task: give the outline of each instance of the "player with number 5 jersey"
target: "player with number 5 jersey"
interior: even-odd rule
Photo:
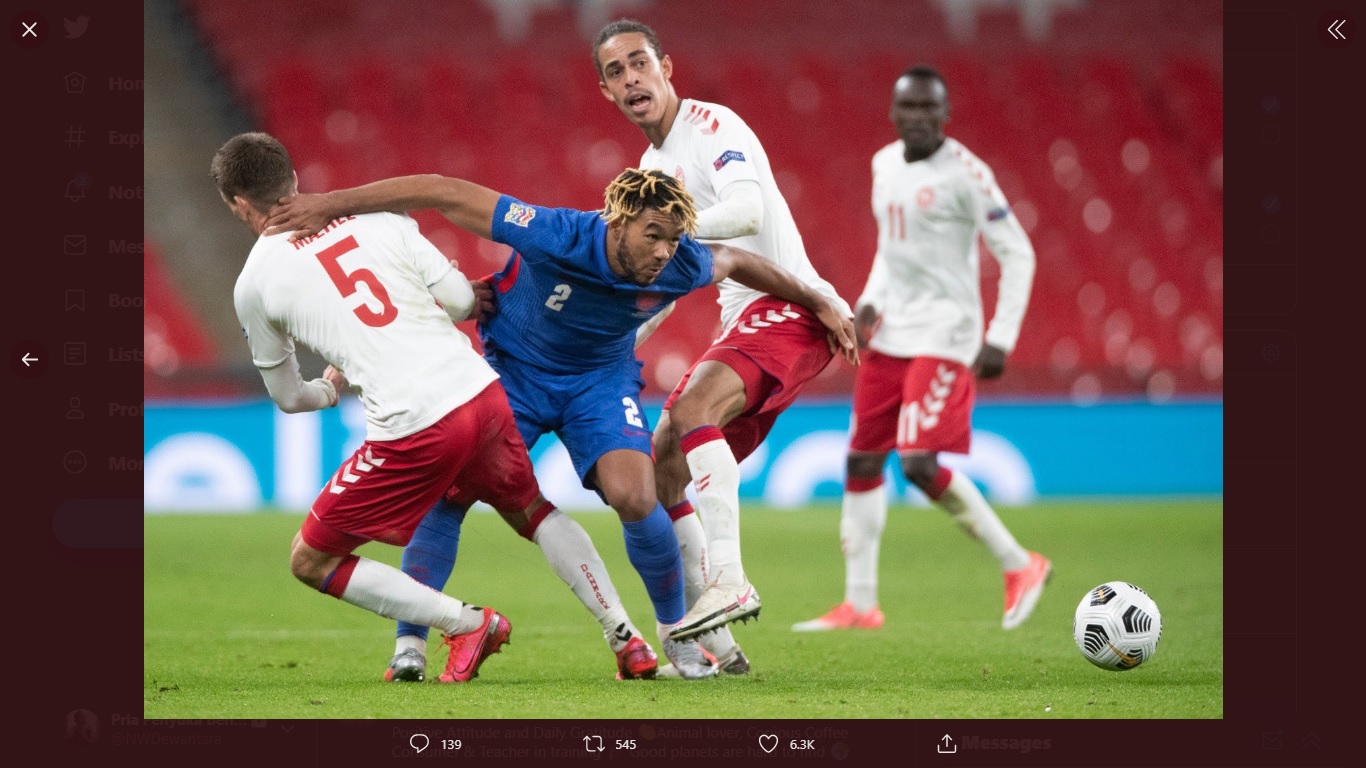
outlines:
[[[254,361],[273,400],[288,414],[334,407],[348,375],[365,405],[367,439],[324,485],[293,541],[289,563],[295,578],[324,593],[386,617],[441,629],[450,648],[442,682],[465,682],[476,676],[482,663],[508,640],[512,628],[505,617],[489,608],[466,604],[431,589],[391,566],[352,553],[369,540],[405,546],[434,503],[453,493],[465,504],[483,499],[506,517],[543,517],[555,510],[540,494],[527,452],[495,374],[452,323],[466,318],[476,306],[477,294],[467,279],[420,233],[411,218],[390,213],[337,217],[303,240],[265,234],[267,213],[274,202],[295,192],[298,183],[288,153],[278,140],[264,133],[244,133],[231,139],[215,154],[211,169],[221,195],[232,214],[259,236],[236,283],[233,300]],[[295,340],[315,350],[331,364],[322,378],[304,382],[295,355]]]
[[[656,498],[650,427],[639,407],[640,363],[633,353],[636,330],[675,298],[727,278],[805,307],[848,355],[854,355],[851,321],[840,308],[783,269],[754,254],[724,245],[699,243],[690,236],[697,220],[692,199],[677,180],[664,172],[626,169],[607,187],[603,211],[555,209],[532,205],[466,181],[435,176],[402,177],[325,195],[295,197],[271,213],[271,228],[295,230],[295,237],[311,235],[336,216],[363,211],[434,208],[463,229],[514,248],[504,268],[492,277],[498,312],[482,326],[486,358],[500,374],[526,444],[553,430],[562,440],[585,487],[596,490],[621,518],[628,557],[639,573],[654,606],[658,636],[674,668],[690,679],[716,675],[716,665],[695,641],[671,637],[685,612],[681,556],[670,519]],[[654,665],[632,668],[615,644],[634,636],[592,542],[570,518],[556,534],[535,538],[551,563],[600,622],[619,659],[621,677],[654,676]],[[440,550],[437,543],[422,542],[429,553]],[[585,582],[579,572],[599,574]]]

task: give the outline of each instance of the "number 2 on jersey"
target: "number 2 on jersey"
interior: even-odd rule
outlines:
[[[644,425],[639,416],[639,406],[629,397],[624,397],[621,402],[625,407],[625,416],[627,423],[638,428],[644,428]]]
[[[561,311],[564,303],[569,297],[572,292],[571,286],[567,284],[560,284],[555,287],[554,291],[546,301],[544,305],[555,311]]]
[[[365,302],[352,310],[360,320],[367,325],[376,328],[386,326],[398,316],[398,310],[391,302],[388,292],[373,272],[365,268],[360,268],[348,273],[341,266],[339,262],[340,257],[353,250],[360,248],[353,235],[348,237],[320,251],[316,255],[332,281],[343,297],[349,297],[356,293],[360,284],[365,284],[371,294],[381,305],[381,312],[375,313]]]

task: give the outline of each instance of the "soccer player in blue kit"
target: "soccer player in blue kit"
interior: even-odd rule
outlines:
[[[812,310],[829,331],[832,348],[857,361],[851,322],[832,302],[768,260],[723,244],[702,244],[691,237],[697,218],[692,198],[677,180],[662,171],[627,169],[608,186],[602,212],[536,207],[467,181],[431,175],[390,179],[348,190],[289,198],[271,212],[267,232],[294,230],[296,239],[313,233],[339,215],[376,211],[435,208],[460,228],[515,249],[502,271],[491,277],[498,310],[480,326],[487,360],[500,376],[527,447],[551,430],[560,436],[585,487],[596,490],[621,518],[628,557],[639,573],[654,606],[658,636],[666,655],[684,678],[715,676],[720,666],[693,640],[672,640],[667,636],[685,613],[681,559],[671,520],[656,498],[650,427],[640,408],[641,364],[633,353],[637,329],[678,297],[728,278]],[[538,544],[554,569],[598,620],[618,660],[618,678],[650,678],[656,673],[657,658],[629,621],[592,541],[573,519],[554,510],[545,519],[505,519],[520,534]],[[464,509],[438,502],[405,550],[403,570],[429,586],[441,590],[453,567]],[[400,625],[397,652],[385,679],[421,681],[425,667],[425,627]]]

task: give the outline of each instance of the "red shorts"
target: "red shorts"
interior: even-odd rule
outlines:
[[[850,450],[871,452],[906,451],[969,453],[971,432],[971,413],[975,396],[975,378],[969,368],[961,363],[929,357],[905,358],[892,357],[872,350],[864,350],[856,373]]]
[[[772,297],[764,297],[751,303],[745,310],[746,318],[715,342],[690,368],[667,399],[663,409],[668,410],[684,390],[697,366],[708,360],[720,361],[736,372],[744,382],[746,397],[744,410],[721,429],[737,460],[742,462],[763,442],[780,413],[794,401],[805,383],[819,374],[833,358],[827,340],[827,329],[807,308]]]
[[[389,441],[366,441],[324,486],[304,523],[301,533],[309,547],[334,555],[347,555],[366,540],[405,546],[430,508],[446,494],[465,505],[481,499],[503,513],[522,513],[540,493],[530,461],[502,387],[496,380],[470,401],[458,407],[432,425],[412,435]]]

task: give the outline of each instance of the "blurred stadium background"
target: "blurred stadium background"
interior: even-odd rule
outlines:
[[[1027,503],[1039,496],[1222,495],[1222,13],[1220,3],[1149,0],[748,0],[414,0],[400,6],[356,0],[148,0],[146,15],[145,473],[148,511],[280,508],[302,510],[364,430],[358,403],[328,413],[283,417],[271,408],[235,321],[230,290],[253,238],[223,210],[207,172],[210,157],[227,137],[244,130],[267,130],[290,147],[304,191],[321,191],[399,174],[432,172],[463,177],[540,204],[596,208],[606,182],[637,160],[646,140],[598,92],[588,42],[603,22],[626,15],[654,25],[673,58],[679,95],[723,102],[738,112],[763,140],[815,266],[852,302],[862,289],[877,235],[869,207],[871,154],[896,137],[886,118],[892,83],[907,66],[925,61],[944,73],[953,107],[948,131],[989,163],[1038,251],[1038,269],[1031,305],[1004,379],[981,386],[974,455],[956,461],[1003,503]],[[832,363],[747,466],[742,493],[779,507],[839,495],[852,368]],[[719,331],[714,294],[691,296],[643,351],[648,389],[656,404]],[[507,251],[457,231],[434,213],[417,214],[424,232],[471,277],[499,269]],[[548,496],[567,507],[601,505],[578,488],[562,452],[543,444],[533,452]],[[990,313],[998,271],[986,255],[982,269]]]

